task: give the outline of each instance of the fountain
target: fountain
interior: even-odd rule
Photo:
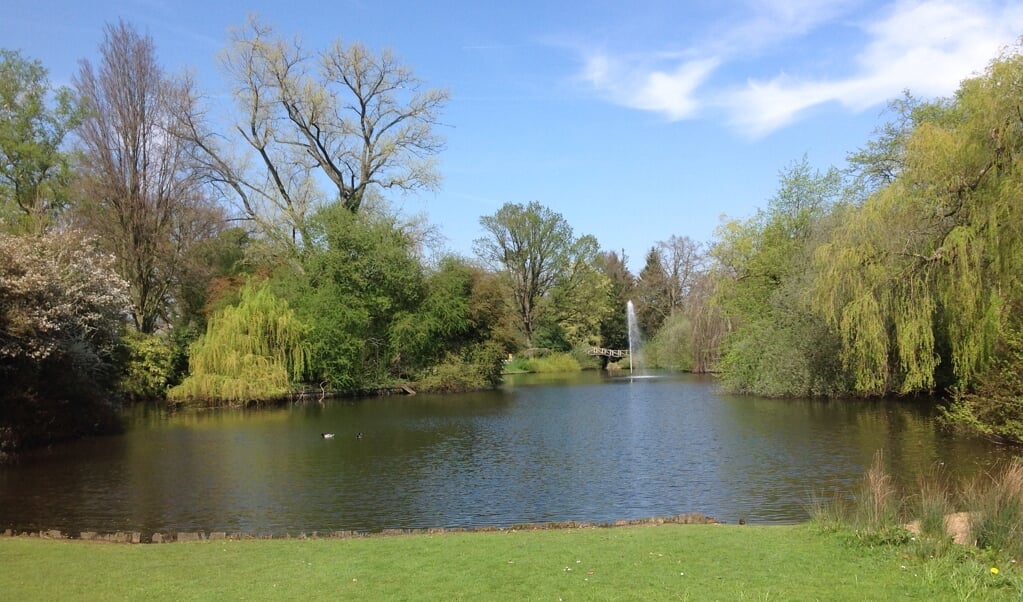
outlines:
[[[639,366],[637,355],[641,340],[641,336],[633,302],[630,299],[627,303],[627,319],[628,335],[629,355],[630,373],[635,375],[635,368]]]

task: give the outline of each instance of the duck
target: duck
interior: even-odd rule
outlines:
[[[363,437],[363,433],[361,432],[359,432],[356,437],[358,439],[362,439]]]
[[[324,439],[332,439],[335,437],[335,433],[321,433],[321,437]]]

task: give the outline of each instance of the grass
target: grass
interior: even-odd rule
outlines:
[[[790,526],[684,525],[483,532],[345,539],[223,540],[176,544],[132,545],[21,538],[0,539],[0,591],[10,600],[110,600],[133,599],[198,600],[275,599],[414,600],[876,600],[889,599],[952,600],[969,598],[984,600],[1018,599],[1023,590],[1019,573],[1009,564],[993,575],[986,559],[967,554],[930,559],[910,555],[898,546],[863,545],[835,532],[826,533],[813,524]]]
[[[570,353],[552,353],[547,355],[529,358],[517,357],[507,363],[505,369],[506,373],[552,373],[579,372],[582,368],[578,360]]]

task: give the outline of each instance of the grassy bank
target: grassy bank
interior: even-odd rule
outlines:
[[[226,540],[156,545],[125,545],[19,538],[0,539],[0,591],[10,600],[90,599],[235,599],[572,600],[581,599],[650,600],[860,600],[903,599],[938,600],[974,599],[1009,600],[1023,596],[1023,582],[1014,566],[1004,566],[994,575],[986,559],[965,551],[960,556],[923,559],[905,554],[900,546],[864,545],[835,533],[824,533],[815,526],[662,525],[656,526],[495,532],[315,540]]]

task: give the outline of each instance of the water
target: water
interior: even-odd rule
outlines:
[[[806,520],[806,503],[814,493],[849,490],[857,484],[876,450],[882,448],[896,478],[912,481],[917,473],[940,465],[951,474],[969,475],[992,465],[1005,451],[981,442],[953,437],[934,429],[931,413],[910,403],[785,401],[719,395],[710,377],[668,375],[653,379],[615,379],[596,373],[573,375],[512,377],[501,390],[461,395],[378,398],[267,410],[166,413],[136,409],[127,434],[64,445],[30,455],[14,466],[0,467],[0,529],[162,533],[199,530],[270,534],[397,528],[507,526],[519,523],[574,520],[599,522],[700,512],[731,522],[785,523]],[[322,439],[321,432],[337,433],[333,440]]]

